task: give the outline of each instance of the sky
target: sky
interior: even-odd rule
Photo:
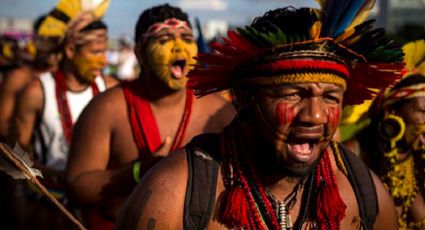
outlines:
[[[232,25],[242,25],[249,24],[254,17],[259,16],[268,10],[283,6],[292,5],[296,7],[307,6],[313,6],[318,7],[317,3],[313,0],[170,0],[166,1],[150,0],[111,0],[110,6],[105,16],[104,20],[107,24],[109,28],[109,35],[116,38],[122,36],[133,37],[135,24],[139,16],[142,11],[155,5],[166,3],[180,7],[189,14],[191,20],[193,21],[194,17],[198,17],[202,23],[208,20],[215,19],[225,20]],[[35,19],[41,14],[49,12],[56,4],[59,0],[0,0],[0,17],[11,17]]]

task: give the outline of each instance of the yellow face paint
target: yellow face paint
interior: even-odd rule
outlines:
[[[193,41],[183,40],[179,37],[174,39],[167,39],[165,42],[159,39],[148,42],[144,58],[147,64],[145,68],[149,68],[154,75],[168,86],[171,90],[178,90],[185,87],[187,80],[186,76],[189,71],[194,68],[196,61],[193,57],[195,57],[197,53],[197,44]]]
[[[406,142],[411,146],[414,151],[417,151],[422,149],[425,147],[422,139],[424,138],[421,136],[425,134],[425,126],[424,124],[418,125],[420,124],[409,124],[411,125],[406,125],[406,129],[405,138]]]
[[[106,64],[106,58],[104,54],[98,55],[84,56],[77,53],[73,60],[74,65],[79,73],[80,77],[89,82],[93,82],[95,78],[101,74],[102,67],[103,68]]]

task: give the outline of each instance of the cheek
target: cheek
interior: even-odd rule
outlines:
[[[281,102],[277,104],[275,108],[276,117],[278,121],[279,126],[288,125],[293,122],[295,112],[294,109],[294,107],[282,102]]]
[[[168,63],[169,58],[170,60],[171,52],[171,42],[167,42],[167,43],[162,45],[158,43],[154,43],[148,46],[147,49],[147,57],[146,55],[147,60],[150,64],[151,65],[155,65]]]
[[[194,58],[197,54],[198,51],[197,46],[196,44],[192,43],[190,44],[186,44],[185,47],[186,52],[188,56],[187,58],[190,60],[190,64],[192,64],[196,63],[196,60]]]
[[[328,123],[330,126],[330,131],[335,131],[337,128],[339,124],[340,114],[340,108],[338,107],[327,108],[326,112]]]

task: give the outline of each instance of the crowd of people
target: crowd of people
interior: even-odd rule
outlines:
[[[374,20],[366,20],[375,0],[318,1],[322,9],[285,7],[270,10],[257,18],[249,25],[230,31],[221,41],[211,43],[208,53],[199,52],[189,16],[181,8],[165,4],[157,5],[142,11],[135,25],[134,41],[120,40],[120,55],[108,51],[108,26],[101,20],[109,6],[109,0],[104,0],[91,4],[83,4],[79,1],[61,0],[54,8],[35,22],[33,40],[23,47],[7,40],[1,40],[0,125],[0,142],[12,145],[17,142],[30,155],[35,167],[43,172],[42,184],[89,230],[123,229],[316,229],[327,230],[350,229],[425,229],[425,40],[414,41],[403,46],[393,41],[382,29],[374,28]],[[0,218],[7,229],[78,229],[75,225],[52,204],[37,187],[25,180],[13,180],[0,173]],[[367,124],[349,139],[339,143],[339,129],[345,108],[365,107],[368,100],[367,109],[354,121]]]

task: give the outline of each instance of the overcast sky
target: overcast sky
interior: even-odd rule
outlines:
[[[211,19],[220,19],[225,20],[234,25],[243,25],[249,23],[251,19],[262,14],[268,10],[283,6],[292,5],[297,7],[304,6],[318,6],[314,0],[171,0],[167,1],[147,0],[111,0],[111,5],[104,18],[110,29],[110,36],[117,37],[122,35],[133,36],[135,23],[139,15],[143,10],[156,5],[168,2],[172,5],[176,5],[181,7],[189,14],[192,21],[194,17],[199,17],[202,22]],[[33,19],[44,13],[49,12],[59,0],[0,0],[0,17],[11,17],[28,18]]]

